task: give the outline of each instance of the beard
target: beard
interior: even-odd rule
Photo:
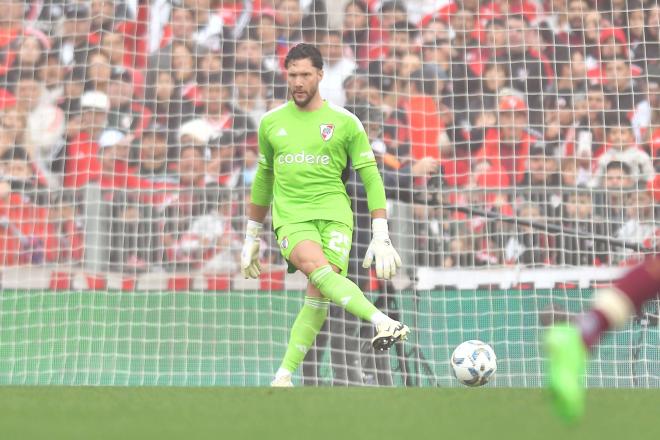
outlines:
[[[304,99],[297,99],[294,92],[293,94],[292,92],[292,98],[297,106],[301,108],[305,108],[311,101],[317,93],[318,91],[318,85],[315,86],[305,93],[308,93]]]

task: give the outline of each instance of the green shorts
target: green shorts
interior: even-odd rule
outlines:
[[[348,267],[349,256],[352,240],[352,227],[345,224],[333,221],[321,220],[312,220],[307,222],[295,223],[281,226],[275,231],[281,252],[288,264],[288,272],[293,273],[298,269],[290,263],[289,258],[292,251],[298,243],[304,240],[310,240],[320,244],[324,254],[328,261],[339,268],[342,275],[346,276]]]

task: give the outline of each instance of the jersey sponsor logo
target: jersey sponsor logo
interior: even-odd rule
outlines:
[[[332,136],[334,132],[334,124],[321,124],[320,127],[320,132],[321,136],[324,141],[328,141]]]
[[[279,155],[278,160],[279,164],[287,165],[290,164],[297,164],[320,165],[325,166],[329,165],[330,161],[330,157],[327,155],[319,155],[307,154],[304,150],[300,152],[293,154],[292,153]]]
[[[280,244],[281,248],[285,250],[286,249],[288,248],[288,237],[284,237]]]
[[[358,156],[368,159],[375,159],[375,155],[374,155],[373,151],[367,151],[360,153],[360,155]]]
[[[277,133],[276,136],[280,137],[283,136],[287,136],[288,133],[287,132],[284,128],[280,128]]]

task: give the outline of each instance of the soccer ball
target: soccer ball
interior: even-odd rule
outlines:
[[[464,342],[457,346],[452,355],[450,360],[453,374],[461,383],[467,386],[474,387],[483,385],[491,379],[496,370],[496,356],[491,346],[479,340],[470,340]]]

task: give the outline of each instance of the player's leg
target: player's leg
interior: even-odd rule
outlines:
[[[615,282],[613,288],[599,289],[595,294],[593,307],[578,319],[577,326],[563,325],[550,329],[545,341],[549,359],[548,384],[558,411],[565,419],[571,421],[580,417],[584,411],[585,394],[583,387],[583,380],[588,350],[597,343],[604,331],[617,328],[625,324],[634,312],[639,312],[644,302],[656,296],[660,290],[660,258],[653,258],[646,261]]]
[[[304,303],[292,326],[286,351],[282,362],[271,385],[278,387],[292,386],[292,375],[302,362],[306,354],[314,342],[326,319],[329,301],[312,284],[308,282]],[[277,229],[276,233],[282,255],[291,264],[290,257],[292,250],[302,242],[320,242],[321,238],[315,225],[309,222],[292,225],[287,225]]]
[[[374,348],[382,350],[388,349],[397,341],[406,339],[409,332],[408,327],[390,318],[375,307],[365,296],[360,288],[350,280],[346,278],[351,241],[352,230],[349,226],[336,222],[316,221],[322,240],[322,246],[317,242],[309,240],[300,242],[294,247],[289,255],[289,261],[306,274],[311,282],[323,295],[355,316],[373,323],[377,328],[377,333],[372,342]],[[331,269],[330,263],[340,268],[340,275]]]
[[[299,367],[308,351],[312,346],[327,317],[329,301],[321,295],[319,291],[310,283],[308,283],[304,304],[292,326],[286,352],[281,364],[276,373],[275,378],[271,383],[272,386],[281,387],[292,386],[292,373]]]

